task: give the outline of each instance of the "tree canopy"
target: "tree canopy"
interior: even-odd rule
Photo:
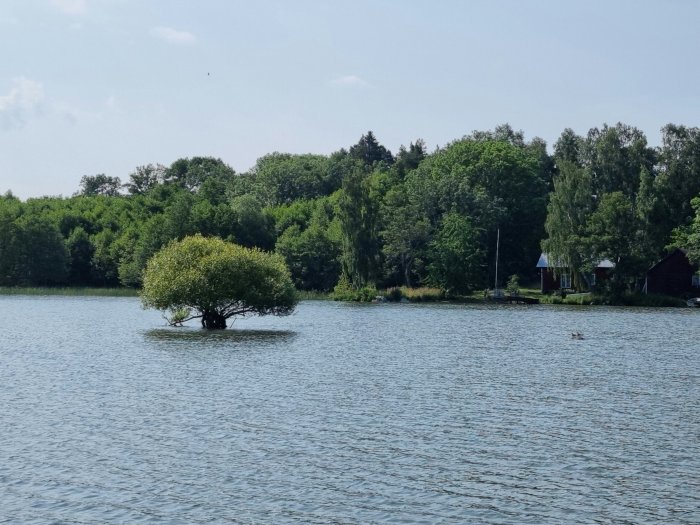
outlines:
[[[193,319],[201,319],[202,327],[210,329],[225,329],[227,319],[248,314],[265,315],[287,315],[293,311],[297,301],[295,289],[290,275],[281,256],[256,249],[250,249],[216,238],[205,238],[198,234],[168,244],[148,261],[144,275],[141,296],[144,306],[169,312],[168,320],[173,325]]]
[[[264,154],[251,169],[240,174],[214,156],[181,158],[166,166],[156,163],[135,167],[122,186],[120,178],[101,174],[79,178],[79,191],[71,197],[43,197],[20,201],[9,192],[0,197],[0,285],[141,286],[147,261],[167,244],[197,234],[279,254],[289,267],[293,282],[299,289],[329,291],[341,280],[351,288],[435,285],[454,293],[464,293],[494,283],[496,238],[500,230],[499,276],[517,275],[528,285],[537,279],[534,266],[541,249],[571,267],[575,286],[585,287],[592,267],[604,257],[617,264],[608,283],[618,290],[636,290],[644,283],[645,270],[672,246],[688,250],[694,260],[700,260],[698,207],[692,200],[700,196],[700,129],[671,124],[662,128],[662,145],[650,148],[643,131],[622,123],[594,128],[581,136],[566,128],[549,153],[543,139],[526,140],[524,133],[505,124],[488,131],[477,131],[430,151],[419,137],[396,149],[396,157],[368,130],[356,143],[327,155],[280,153]]]
[[[554,190],[550,196],[545,227],[547,234],[542,246],[552,259],[567,265],[572,272],[576,284],[583,283],[599,261],[609,258],[615,265],[607,284],[609,291],[617,294],[639,289],[644,280],[645,270],[661,257],[675,225],[688,224],[690,217],[679,216],[669,221],[677,206],[665,209],[664,202],[687,202],[686,208],[690,209],[691,191],[680,195],[669,181],[695,176],[693,170],[687,170],[684,176],[678,177],[678,156],[686,155],[691,146],[678,144],[683,138],[691,142],[695,140],[693,133],[677,133],[677,127],[665,127],[665,142],[674,146],[655,150],[647,145],[646,136],[638,129],[619,123],[617,125],[591,129],[585,138],[578,136],[570,129],[565,130],[555,147],[555,161],[559,171],[554,178]]]

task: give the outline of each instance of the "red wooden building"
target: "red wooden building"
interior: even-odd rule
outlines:
[[[537,263],[536,267],[540,270],[541,288],[541,293],[548,293],[562,290],[566,290],[570,291],[574,290],[572,278],[570,270],[562,264],[558,264],[550,259],[548,254],[542,253]],[[593,273],[583,276],[589,288],[606,279],[610,271],[615,265],[610,261],[606,259],[599,262]]]
[[[700,295],[700,278],[697,273],[699,267],[690,263],[684,250],[676,249],[653,266],[647,271],[644,292],[652,294],[661,294],[679,297],[694,297]]]

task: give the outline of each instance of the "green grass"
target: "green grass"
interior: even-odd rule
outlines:
[[[341,296],[328,292],[306,291],[298,291],[299,300],[332,300],[366,302],[371,301],[377,296],[384,296],[390,301],[408,300],[410,302],[431,302],[446,301],[460,303],[480,303],[485,301],[483,290],[475,291],[468,295],[448,296],[439,288],[424,287],[410,288],[403,286],[389,288],[385,290],[363,289]],[[572,293],[563,298],[555,294],[542,294],[537,286],[520,287],[520,296],[539,298],[541,304],[570,305],[583,306],[594,305],[665,307],[686,307],[685,300],[673,297],[659,295],[627,294],[616,298],[590,293]],[[69,293],[65,295],[93,295],[88,293]],[[0,294],[7,293],[6,289],[0,288]],[[8,290],[24,290],[12,288]],[[103,295],[119,295],[107,293]]]
[[[528,287],[522,286],[520,287],[519,294],[525,296],[531,296],[531,297],[535,296],[540,297],[541,293],[539,285],[535,286],[526,286]]]
[[[331,292],[324,292],[304,290],[297,290],[297,295],[300,300],[332,300]]]
[[[564,298],[556,294],[548,295],[539,295],[541,304],[589,305],[631,306],[644,307],[683,307],[687,306],[685,300],[678,298],[669,296],[652,294],[630,293],[624,294],[620,296],[610,296],[588,293],[567,294]]]
[[[342,286],[343,287],[337,286],[331,294],[331,298],[336,301],[353,302],[371,302],[375,300],[377,296],[382,295],[375,287],[363,287],[358,289]]]
[[[657,294],[646,294],[636,293],[630,294],[628,293],[621,296],[611,297],[601,297],[602,304],[607,304],[619,306],[663,307],[687,307],[686,300],[680,298]]]
[[[20,295],[43,296],[96,296],[119,297],[134,297],[138,295],[138,290],[130,288],[101,288],[79,287],[0,287],[0,295]]]
[[[590,293],[577,293],[575,294],[569,294],[563,298],[558,295],[539,295],[540,303],[543,304],[555,304],[578,305],[602,304],[601,300],[592,294]]]
[[[445,299],[445,295],[444,291],[437,288],[427,287],[410,288],[403,286],[398,289],[401,293],[401,297],[405,297],[410,302],[431,302],[440,301]],[[393,293],[397,292],[390,292],[391,289],[386,292]]]

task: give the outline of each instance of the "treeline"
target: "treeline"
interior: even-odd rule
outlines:
[[[688,248],[700,235],[700,223],[691,200],[700,194],[700,131],[671,124],[664,129],[662,147],[650,148],[642,131],[621,124],[591,130],[585,138],[565,129],[550,155],[542,139],[527,140],[507,124],[487,132],[476,132],[429,153],[420,139],[392,154],[369,131],[354,145],[327,156],[273,153],[260,158],[249,172],[238,174],[219,159],[200,157],[176,160],[171,166],[149,165],[136,168],[124,185],[119,178],[100,175],[82,177],[78,193],[70,198],[46,197],[20,201],[9,192],[0,199],[0,285],[140,286],[145,262],[167,242],[197,233],[280,253],[288,263],[298,289],[329,290],[338,284],[349,288],[430,285],[457,294],[487,287],[494,279],[496,236],[500,230],[499,276],[519,275],[528,281],[542,246],[582,275],[600,257],[617,261],[613,283],[634,289],[644,271],[672,242]]]

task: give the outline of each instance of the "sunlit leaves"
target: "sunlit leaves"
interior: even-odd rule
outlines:
[[[217,238],[206,238],[196,235],[169,244],[150,259],[145,272],[141,298],[145,306],[175,312],[190,308],[197,312],[196,317],[211,313],[227,318],[237,315],[253,314],[264,315],[268,314],[283,315],[291,313],[296,303],[296,293],[288,271],[282,258],[277,255],[232,244]]]

